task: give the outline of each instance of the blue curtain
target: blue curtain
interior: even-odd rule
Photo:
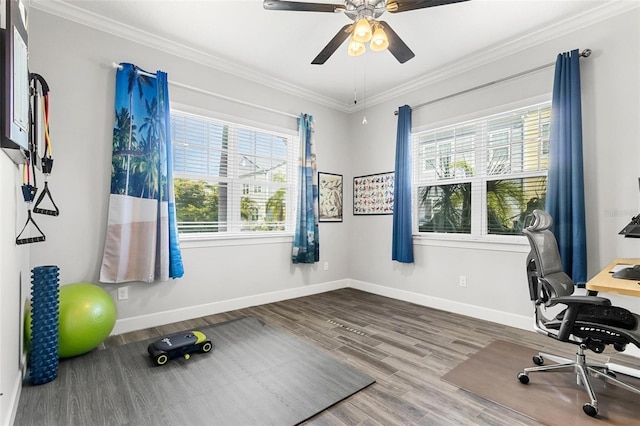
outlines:
[[[100,282],[113,283],[136,281],[152,282],[156,280],[164,281],[170,278],[180,278],[184,273],[178,239],[173,188],[168,87],[167,74],[161,71],[154,74],[146,72],[131,64],[123,63],[116,76],[115,115],[113,138],[112,170],[107,229],[100,278]]]
[[[314,139],[313,117],[302,113],[298,119],[298,130],[300,147],[299,186],[297,205],[298,209],[292,255],[292,263],[314,263],[319,261],[319,230],[318,221],[319,217],[318,200],[318,188]]]
[[[549,163],[547,185],[546,209],[554,219],[553,231],[557,240],[565,272],[570,276],[577,285],[585,284],[587,271],[583,163],[580,70],[578,49],[567,53],[559,54],[556,63],[552,102],[552,112],[550,134]]]
[[[159,217],[167,217],[167,224],[158,220],[158,229],[162,231],[163,239],[157,244],[157,248],[163,255],[168,255],[168,260],[161,262],[156,262],[156,276],[163,280],[179,278],[184,275],[184,270],[179,242],[176,214],[175,198],[173,180],[173,153],[172,149],[170,108],[168,88],[168,78],[166,73],[159,70],[156,74],[157,78],[161,119],[163,123],[164,133],[159,145],[161,152],[161,162],[158,166],[162,176],[159,185],[161,195],[159,205]]]
[[[411,143],[410,145],[412,109],[407,105],[399,107],[396,148],[394,192],[393,221],[392,260],[404,263],[413,263],[414,259],[413,253],[411,207]]]

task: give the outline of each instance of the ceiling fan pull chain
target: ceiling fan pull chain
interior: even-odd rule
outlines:
[[[366,62],[366,56],[364,59],[363,85],[363,116],[362,125],[366,125],[367,124],[366,111],[366,73],[367,69]]]

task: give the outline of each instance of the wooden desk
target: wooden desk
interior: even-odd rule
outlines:
[[[632,266],[640,263],[640,258],[620,258],[615,260],[586,283],[587,290],[610,293],[614,293],[640,297],[640,280],[633,280],[613,278],[611,271],[617,264],[628,264]]]
[[[640,286],[637,280],[633,280],[613,278],[611,271],[617,264],[626,264],[633,265],[640,264],[640,258],[620,258],[615,260],[586,283],[587,290],[601,292],[622,294],[625,295],[640,297]],[[640,369],[637,368],[635,363],[629,364],[626,363],[622,364],[618,361],[608,362],[605,363],[606,367],[615,372],[621,373],[635,377],[640,379]],[[626,351],[630,351],[630,356],[639,356],[636,347],[631,344]],[[607,297],[606,294],[602,297]]]

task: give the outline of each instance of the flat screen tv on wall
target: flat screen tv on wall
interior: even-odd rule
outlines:
[[[28,49],[28,0],[0,0],[0,55],[2,59],[0,67],[0,116],[0,145],[7,154],[17,163],[22,163],[25,159],[24,150],[28,150],[29,142],[29,105],[30,101],[29,90]]]

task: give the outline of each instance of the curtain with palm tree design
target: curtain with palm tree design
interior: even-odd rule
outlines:
[[[136,281],[152,282],[156,280],[164,281],[170,278],[180,278],[184,273],[178,239],[173,188],[168,87],[167,74],[161,71],[154,74],[146,72],[131,64],[123,63],[116,76],[115,115],[113,138],[112,171],[107,229],[100,278],[100,282],[113,283]]]
[[[311,115],[301,114],[298,120],[298,130],[300,146],[299,185],[297,204],[296,226],[292,254],[292,263],[314,263],[319,261],[319,225],[318,184],[317,179],[316,156],[315,156],[313,119]]]
[[[579,286],[586,282],[587,266],[583,163],[581,103],[581,93],[579,51],[575,50],[559,54],[556,61],[551,110],[549,160],[547,186],[546,209],[553,218],[554,222],[552,230],[557,239],[564,270]]]

